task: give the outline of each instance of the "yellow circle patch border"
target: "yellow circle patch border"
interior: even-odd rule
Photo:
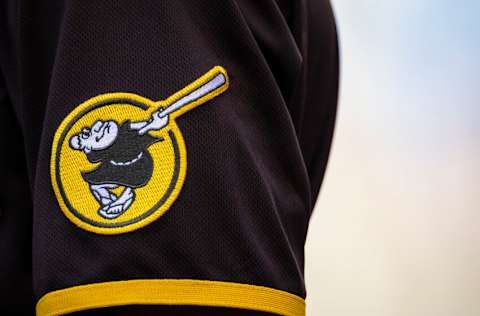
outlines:
[[[187,153],[183,136],[175,120],[178,117],[224,92],[229,87],[229,80],[226,70],[222,67],[216,66],[194,82],[182,89],[165,100],[156,101],[131,93],[109,93],[96,96],[82,103],[66,116],[56,131],[52,145],[50,168],[52,186],[61,210],[68,219],[82,229],[98,234],[111,235],[130,232],[150,224],[164,214],[171,206],[177,198],[182,188],[186,176],[187,162]],[[170,114],[170,119],[167,127],[175,155],[174,172],[170,185],[154,206],[140,215],[126,222],[112,223],[106,223],[98,222],[86,217],[80,212],[72,207],[61,186],[61,178],[59,172],[59,164],[62,145],[69,130],[84,114],[107,105],[125,104],[139,107],[150,114],[156,109],[168,106],[210,81],[219,74],[223,76],[224,82],[212,91],[194,100],[179,110]]]

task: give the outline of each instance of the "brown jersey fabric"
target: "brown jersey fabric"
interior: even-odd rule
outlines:
[[[305,314],[304,245],[310,217],[325,171],[335,122],[338,84],[338,51],[335,24],[329,0],[219,0],[159,1],[147,0],[63,1],[5,0],[0,3],[0,313],[24,315],[92,314],[97,315],[276,315],[300,316]],[[140,122],[138,128],[148,128],[144,137],[124,128],[121,149],[112,147],[119,134],[84,136],[89,147],[105,149],[121,159],[102,158],[117,167],[98,175],[99,162],[80,151],[68,147],[68,138],[96,121]],[[116,216],[102,218],[97,211],[103,207]],[[134,100],[140,105],[131,108],[122,99]]]

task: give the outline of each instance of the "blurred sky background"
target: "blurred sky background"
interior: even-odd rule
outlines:
[[[308,316],[480,316],[480,0],[406,0],[402,1],[372,0],[332,0],[337,19],[341,46],[342,70],[340,101],[336,130],[330,161],[318,202],[310,225],[306,249],[306,271]]]

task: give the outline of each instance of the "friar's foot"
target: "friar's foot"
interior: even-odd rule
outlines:
[[[124,213],[131,205],[134,200],[135,196],[134,191],[130,188],[126,188],[122,194],[113,202],[105,206],[98,211],[99,215],[107,219],[114,219],[118,217]]]
[[[116,205],[118,206],[107,206],[103,208],[98,211],[99,215],[106,219],[114,219],[121,215],[124,212],[122,206],[120,205]]]
[[[117,200],[117,196],[112,192],[110,190],[115,188],[119,186],[118,185],[112,184],[102,184],[100,185],[91,185],[90,187],[93,194],[96,199],[101,205],[105,206],[110,204],[116,201]]]

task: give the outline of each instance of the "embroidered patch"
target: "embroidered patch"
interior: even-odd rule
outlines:
[[[108,93],[91,98],[74,109],[63,121],[56,132],[52,146],[51,165],[51,179],[54,191],[61,209],[68,219],[83,229],[100,234],[116,234],[129,232],[142,227],[154,221],[169,209],[180,193],[186,174],[187,163],[185,143],[181,132],[175,121],[178,117],[224,92],[229,86],[227,71],[218,65],[197,80],[165,100],[153,101],[138,95],[129,93]]]

